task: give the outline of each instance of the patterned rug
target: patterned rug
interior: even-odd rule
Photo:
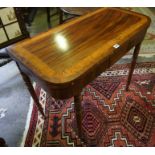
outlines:
[[[147,58],[155,58],[155,12],[151,11],[149,8],[145,7],[133,7],[131,8],[126,8],[129,10],[143,14],[149,16],[151,19],[151,24],[147,31],[145,38],[142,44],[141,51],[140,49],[139,57],[144,58],[142,57]],[[129,58],[130,58],[132,54],[132,51],[134,50],[132,50],[124,57]],[[150,62],[149,60],[148,62]]]
[[[48,118],[45,120],[38,114],[36,106],[33,106],[30,119],[27,125],[27,131],[25,131],[25,138],[23,141],[23,146],[155,146],[155,63],[141,63],[136,66],[130,87],[130,91],[126,93],[125,88],[128,71],[128,65],[115,65],[107,71],[103,73],[91,83],[84,88],[82,95],[83,100],[82,105],[84,113],[82,123],[83,132],[86,138],[82,142],[76,134],[76,124],[73,98],[66,100],[58,100],[56,101],[37,85],[35,87],[36,92]]]

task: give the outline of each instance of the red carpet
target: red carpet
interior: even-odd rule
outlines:
[[[73,98],[63,101],[59,100],[56,102],[52,97],[48,96],[44,90],[40,89],[38,85],[36,87],[36,91],[48,117],[45,121],[39,116],[35,105],[33,108],[30,123],[25,142],[25,146],[155,146],[155,63],[137,64],[130,87],[130,91],[126,93],[125,88],[128,70],[128,65],[116,65],[100,76],[85,88],[82,93],[83,102],[82,103],[84,114],[82,123],[83,131],[85,138],[84,142],[80,140],[76,134],[76,128]]]

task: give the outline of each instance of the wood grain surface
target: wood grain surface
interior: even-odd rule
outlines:
[[[140,14],[125,10],[116,8],[102,8],[98,10],[80,17],[67,23],[61,25],[37,36],[18,43],[8,48],[8,52],[12,58],[18,62],[22,67],[24,72],[39,82],[44,89],[51,93],[53,97],[62,99],[77,95],[82,89],[86,85],[93,80],[100,74],[112,65],[130,50],[134,46],[141,42],[145,35],[147,29],[150,23],[150,19],[146,16]]]

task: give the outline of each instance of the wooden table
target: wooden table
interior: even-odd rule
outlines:
[[[102,8],[94,12],[93,12],[67,23],[57,27],[39,35],[16,44],[8,48],[8,53],[17,63],[30,92],[38,107],[40,112],[44,115],[43,110],[38,101],[30,81],[29,76],[37,82],[49,93],[56,99],[65,99],[74,96],[75,108],[78,131],[78,135],[82,138],[82,130],[81,125],[82,115],[81,100],[80,93],[84,87],[104,71],[111,66],[124,55],[133,47],[135,46],[135,48],[128,79],[126,89],[128,88],[134,68],[140,47],[140,45],[144,38],[147,29],[150,24],[150,19],[146,16],[126,10],[115,8]]]

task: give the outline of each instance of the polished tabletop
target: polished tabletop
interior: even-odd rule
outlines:
[[[59,26],[48,31],[44,33],[38,35],[30,39],[27,39],[12,46],[8,47],[9,54],[24,66],[30,70],[33,74],[42,79],[48,82],[55,84],[62,84],[67,83],[73,81],[77,78],[84,74],[96,65],[110,57],[113,53],[117,54],[122,48],[127,41],[141,31],[144,27],[148,27],[150,22],[149,18],[143,15],[129,11],[121,9],[113,8],[102,8],[98,10],[87,14],[76,19],[72,21]],[[132,44],[132,42],[129,43]]]

